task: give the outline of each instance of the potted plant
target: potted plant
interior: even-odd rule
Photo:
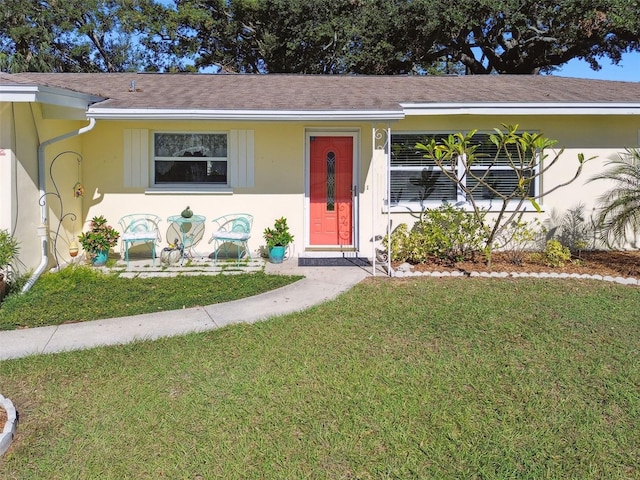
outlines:
[[[98,266],[106,263],[108,256],[109,249],[115,246],[119,237],[119,233],[107,223],[106,217],[102,216],[94,216],[90,223],[90,227],[88,231],[81,234],[78,239],[88,257],[94,265]]]
[[[19,251],[18,241],[6,230],[0,230],[0,302],[4,297],[6,287],[5,276],[9,279],[9,267],[14,258],[16,257]]]
[[[264,231],[264,238],[266,242],[269,253],[269,257],[272,263],[282,263],[285,253],[286,247],[293,241],[294,237],[289,231],[286,218],[282,217],[275,220],[274,228],[266,228]]]

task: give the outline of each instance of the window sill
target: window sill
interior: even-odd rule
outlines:
[[[200,195],[198,194],[207,195],[229,195],[233,194],[233,188],[228,186],[185,186],[173,185],[171,186],[156,186],[145,189],[145,194],[150,195],[172,195],[181,194]]]

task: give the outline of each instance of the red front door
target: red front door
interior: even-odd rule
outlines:
[[[352,195],[353,177],[353,136],[316,136],[310,138],[310,244],[332,246],[352,245],[353,241],[352,222],[353,199]]]

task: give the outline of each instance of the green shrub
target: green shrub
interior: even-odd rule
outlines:
[[[391,235],[392,261],[407,261],[414,264],[427,262],[436,259],[451,264],[461,261],[473,259],[476,254],[483,252],[486,244],[486,229],[482,222],[478,221],[472,212],[467,212],[450,204],[445,204],[437,208],[427,209],[422,212],[420,220],[414,224],[413,228],[408,233],[406,224],[399,225]],[[382,245],[387,246],[388,240],[386,236]]]
[[[552,267],[563,267],[565,263],[571,259],[571,253],[569,247],[563,246],[561,242],[557,240],[549,240],[546,244],[543,254],[543,260],[546,265]]]
[[[503,250],[508,261],[516,265],[522,264],[528,251],[532,250],[536,245],[545,231],[545,229],[537,219],[527,222],[520,219],[512,222],[504,227],[500,235],[499,241],[494,244],[494,249],[498,249]]]
[[[420,221],[413,229],[419,237],[424,239],[429,254],[448,263],[453,263],[473,259],[475,255],[483,252],[486,246],[488,231],[484,224],[484,212],[479,219],[473,212],[468,212],[449,204],[445,204],[437,208],[425,210]]]
[[[10,292],[12,287],[11,286],[14,281],[15,274],[12,268],[12,263],[16,258],[19,252],[19,242],[6,230],[0,230],[0,302],[2,302],[6,294]]]
[[[6,270],[11,263],[15,258],[19,251],[19,245],[17,240],[6,230],[0,230],[0,271]]]
[[[403,223],[396,227],[391,234],[391,261],[403,262],[407,261],[408,257],[405,246],[408,238],[408,228],[407,224]],[[385,236],[382,241],[382,244],[387,250],[389,237]]]

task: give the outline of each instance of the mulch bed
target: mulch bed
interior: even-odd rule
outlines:
[[[573,259],[562,267],[550,267],[540,262],[535,260],[535,256],[527,255],[521,264],[514,264],[506,254],[497,252],[492,255],[492,268],[488,267],[483,257],[479,257],[474,261],[460,262],[453,265],[448,265],[434,261],[428,263],[413,265],[414,271],[422,271],[501,272],[530,272],[547,272],[589,274],[593,275],[631,277],[640,278],[640,251],[589,251],[581,252],[580,256]],[[394,264],[393,268],[397,268],[400,264]]]

